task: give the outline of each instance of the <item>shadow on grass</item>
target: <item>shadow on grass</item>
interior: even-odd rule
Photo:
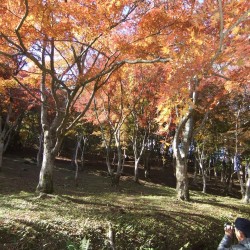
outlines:
[[[215,249],[218,243],[220,236],[218,232],[221,231],[221,222],[209,216],[199,215],[193,213],[171,212],[167,214],[160,212],[147,214],[138,216],[134,214],[129,217],[125,216],[123,217],[119,216],[112,219],[114,233],[115,233],[117,249],[130,250],[150,247],[154,249],[171,250],[176,250],[180,248],[189,241],[192,250],[209,249]],[[7,230],[0,230],[0,238],[0,246],[4,244],[14,247],[10,249],[48,249],[52,250],[61,249],[66,249],[66,245],[68,241],[79,242],[85,235],[91,242],[92,249],[110,249],[105,247],[106,243],[106,237],[107,229],[104,220],[99,222],[100,226],[96,227],[89,225],[82,229],[81,233],[77,234],[74,233],[76,224],[72,224],[71,228],[64,225],[57,224],[52,221],[48,222],[34,222],[22,219],[16,219],[12,221],[12,226]],[[208,247],[207,244],[208,239],[210,243]]]
[[[68,237],[54,229],[51,225],[47,224],[36,223],[21,219],[16,219],[12,221],[11,220],[11,224],[5,227],[0,228],[0,245],[1,249],[6,249],[6,250],[10,249],[17,250],[21,249],[26,250],[36,249],[53,250],[62,249],[66,249],[66,244],[68,240]]]
[[[111,221],[114,226],[117,248],[125,250],[151,248],[156,249],[175,250],[179,249],[187,243],[190,242],[190,249],[196,250],[205,249],[210,250],[215,249],[221,237],[223,232],[221,219],[206,215],[196,211],[192,212],[192,203],[178,203],[179,210],[164,210],[163,208],[155,207],[148,203],[144,204],[140,203],[125,207],[114,203],[117,201],[104,200],[89,201],[84,199],[67,196],[55,196],[55,198],[44,199],[34,199],[34,196],[22,194],[18,197],[17,195],[9,197],[15,199],[24,199],[38,206],[37,207],[45,216],[43,220],[41,216],[38,222],[30,220],[20,219],[22,215],[22,211],[20,211],[19,218],[12,218],[13,227],[9,230],[0,230],[1,235],[5,232],[6,237],[1,240],[0,244],[6,243],[12,245],[13,249],[66,249],[66,243],[70,238],[66,235],[71,235],[70,241],[79,242],[80,238],[87,236],[91,241],[93,249],[105,249],[106,235],[107,231],[106,227],[107,221]],[[97,226],[94,226],[91,221],[88,225],[82,225],[83,218],[95,218]],[[81,233],[76,234],[75,231],[81,227]],[[12,241],[10,240],[15,231],[16,233]],[[206,242],[210,242],[208,247]],[[89,206],[86,210],[83,209]]]

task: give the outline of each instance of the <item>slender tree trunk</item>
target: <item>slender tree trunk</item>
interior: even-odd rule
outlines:
[[[1,114],[0,116],[0,171],[1,173],[2,167],[3,154],[4,148],[4,142],[3,127],[3,123]]]
[[[203,191],[201,192],[206,193],[207,184],[207,180],[205,171],[203,169],[202,173],[203,172],[202,174],[203,178]]]
[[[202,175],[203,184],[203,188],[202,192],[205,193],[206,193],[207,181],[206,175],[206,171],[205,171],[203,163],[200,163],[200,167]]]
[[[211,164],[209,158],[208,161],[208,179],[211,180]]]
[[[11,115],[12,117],[12,103],[11,100],[9,106],[7,109],[7,118],[6,116],[5,121],[3,124],[3,119],[1,115],[0,116],[0,172],[2,168],[2,163],[3,155],[5,151],[6,150],[11,138],[11,135],[18,125],[21,117],[23,116],[21,115],[20,115],[16,118],[15,122],[11,123],[10,120]]]
[[[196,185],[197,185],[197,180],[198,170],[198,166],[197,161],[195,158],[194,166],[195,172],[194,170],[193,184]]]
[[[53,172],[55,157],[52,153],[51,150],[52,143],[52,139],[49,131],[44,131],[44,149],[42,165],[39,178],[39,182],[36,190],[39,192],[49,194],[53,193]]]
[[[3,156],[4,144],[2,139],[0,137],[0,172],[2,169],[2,164]]]
[[[114,151],[112,162],[112,165],[115,166],[116,164],[116,152]]]
[[[87,140],[88,140],[87,137],[83,136],[82,140],[83,142],[83,144],[81,148],[81,169],[83,170],[85,166],[85,155]]]
[[[215,179],[218,179],[218,175],[217,168],[218,167],[214,166],[214,175]]]
[[[239,172],[238,170],[237,175],[240,185],[242,198],[244,201],[245,194],[245,190],[244,186],[243,177],[240,170]]]
[[[115,140],[117,151],[117,168],[116,173],[114,177],[113,179],[112,177],[112,182],[113,182],[112,184],[117,187],[119,186],[119,183],[122,172],[122,150],[120,142],[120,132],[119,127],[116,132],[117,133],[114,133]]]
[[[120,146],[118,146],[117,151],[117,155],[118,159],[117,164],[117,168],[116,173],[113,179],[113,183],[114,182],[113,184],[116,186],[119,186],[119,183],[122,172],[122,151]]]
[[[81,145],[81,136],[77,136],[77,143],[75,152],[74,157],[75,173],[75,184],[77,187],[78,183],[79,167],[78,160],[78,153],[81,148],[80,143]]]
[[[115,243],[115,233],[112,225],[110,221],[109,223],[108,235],[108,239],[110,246],[111,250],[116,250]]]
[[[42,131],[39,137],[39,147],[37,155],[37,166],[40,167],[41,165],[43,154],[43,134]]]
[[[250,199],[250,177],[248,177],[246,184],[246,190],[244,200],[245,203],[249,203]]]
[[[134,181],[137,183],[139,183],[139,159],[137,159],[135,160],[134,171]]]
[[[12,137],[12,133],[8,133],[10,134],[8,135],[5,143],[4,144],[3,153],[5,153],[10,143]]]
[[[110,153],[111,149],[110,151],[110,146],[106,146],[106,163],[108,171],[108,174],[111,176],[113,176],[114,173],[112,167],[111,168],[110,157]]]
[[[234,181],[234,175],[238,172],[234,171],[231,175],[230,179],[229,188],[228,187],[229,192],[232,192],[232,189]]]
[[[144,154],[144,175],[146,179],[149,178],[150,178],[150,167],[149,163],[150,155],[150,150],[146,150]]]
[[[105,134],[104,129],[100,120],[97,112],[96,101],[94,97],[94,106],[95,110],[96,118],[99,124],[101,131],[102,137],[106,150],[106,163],[108,171],[108,174],[112,177],[114,176],[114,172],[111,166],[110,157],[111,151],[111,147],[113,136],[112,129],[109,129],[109,139],[106,138],[106,132]]]
[[[146,132],[141,143],[141,145],[140,152],[138,152],[139,149],[137,147],[137,134],[135,137],[133,140],[134,140],[133,144],[134,156],[135,160],[134,171],[134,181],[137,183],[139,183],[139,164],[141,157],[143,154],[145,147],[145,146]]]
[[[121,173],[124,173],[124,168],[126,156],[126,151],[124,148],[123,153],[122,160],[122,164]]]
[[[247,163],[246,172],[246,177],[247,175],[246,182],[246,188],[244,200],[245,203],[249,203],[250,201],[250,167],[249,163]]]
[[[226,169],[224,164],[222,162],[222,166],[221,177],[221,182],[224,183],[225,183],[225,179],[227,179],[225,177],[226,173]]]
[[[239,180],[241,191],[243,201],[245,197],[245,192],[243,180],[243,176],[242,165],[241,167],[240,162],[238,163],[238,161],[240,161],[237,157],[238,157],[238,139],[240,123],[240,119],[241,107],[239,107],[237,112],[236,115],[235,135],[235,151],[234,164],[236,168],[238,180]],[[238,170],[238,165],[239,163],[239,168]]]
[[[230,185],[232,172],[232,168],[231,164],[228,164],[227,175],[225,187],[225,192],[227,195],[230,191]]]

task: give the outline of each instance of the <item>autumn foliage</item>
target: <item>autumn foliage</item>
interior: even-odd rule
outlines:
[[[164,136],[175,133],[175,138],[171,137],[176,147],[176,157],[184,155],[190,145],[196,124],[203,124],[202,119],[207,117],[220,104],[220,100],[234,91],[245,91],[249,94],[249,2],[245,0],[192,1],[194,0],[160,1],[126,0],[122,1],[44,0],[22,0],[16,1],[2,0],[0,8],[0,89],[2,97],[6,95],[5,90],[21,85],[27,95],[24,101],[34,98],[41,107],[41,131],[46,135],[44,145],[51,163],[44,158],[42,170],[46,172],[48,165],[53,165],[53,160],[59,151],[64,135],[83,119],[96,119],[92,112],[94,97],[102,121],[117,124],[122,120],[131,127],[129,117],[136,114],[137,124],[143,130],[150,124],[154,124],[157,134]],[[184,142],[184,152],[178,150],[177,145]],[[177,169],[185,169],[185,161],[181,162]],[[109,116],[105,115],[106,110],[100,111],[101,107],[110,110]],[[52,166],[45,176],[52,175]],[[44,181],[45,175],[41,173],[40,182]]]

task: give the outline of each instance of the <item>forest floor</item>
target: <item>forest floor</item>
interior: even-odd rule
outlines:
[[[184,249],[203,250],[216,249],[218,243],[223,234],[223,223],[229,221],[233,221],[238,216],[249,218],[250,207],[240,201],[240,194],[239,187],[235,184],[232,195],[224,197],[223,188],[219,181],[211,180],[208,184],[208,194],[202,194],[201,189],[201,180],[194,186],[190,175],[190,190],[191,202],[176,201],[175,192],[175,181],[171,167],[153,167],[150,180],[141,179],[139,184],[133,183],[133,171],[132,162],[127,162],[125,168],[125,174],[121,179],[119,190],[111,186],[111,181],[107,174],[105,166],[102,161],[87,161],[85,170],[79,173],[78,185],[74,179],[74,170],[71,166],[70,160],[61,158],[56,161],[54,173],[54,188],[56,192],[52,195],[39,197],[34,191],[38,182],[39,169],[31,158],[9,155],[3,158],[3,167],[0,173],[0,249],[30,249],[35,250],[46,249],[50,250],[63,249],[87,249],[86,245],[89,241],[89,249],[97,250],[102,249],[111,249],[108,235],[112,234],[116,250],[157,250],[173,250]]]

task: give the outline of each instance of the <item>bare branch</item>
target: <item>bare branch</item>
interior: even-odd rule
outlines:
[[[42,103],[42,102],[39,98],[34,95],[34,93],[32,93],[32,92],[29,88],[25,86],[26,85],[22,83],[18,78],[13,75],[12,74],[12,78],[24,89],[37,101],[40,103]]]
[[[228,35],[234,28],[242,22],[246,20],[247,20],[248,16],[249,18],[250,9],[249,9],[241,16],[240,16],[236,22],[228,28],[228,30],[224,32],[224,37]]]
[[[107,69],[102,71],[98,74],[85,81],[81,83],[81,85],[85,85],[90,82],[95,81],[96,79],[101,77],[107,74],[116,70],[125,64],[139,64],[143,63],[144,64],[148,64],[160,62],[165,63],[165,62],[169,62],[172,60],[169,58],[158,58],[150,60],[143,59],[127,60],[123,60],[115,63]]]
[[[223,75],[216,73],[212,73],[212,75],[222,78],[226,80],[231,80],[231,79]]]
[[[20,44],[22,48],[26,53],[27,51],[27,50],[24,44],[20,34],[20,30],[24,22],[28,15],[29,11],[28,0],[25,0],[25,13],[20,22],[15,30],[15,32],[19,41]]]
[[[219,42],[219,46],[214,56],[211,61],[211,66],[213,63],[223,51],[223,43],[226,36],[238,25],[242,22],[246,20],[247,19],[250,12],[250,9],[247,10],[243,15],[239,17],[237,21],[233,24],[224,32],[223,33],[224,27],[224,20],[222,4],[222,0],[217,0],[218,4],[218,8],[220,20],[220,29],[219,38],[220,38]]]

